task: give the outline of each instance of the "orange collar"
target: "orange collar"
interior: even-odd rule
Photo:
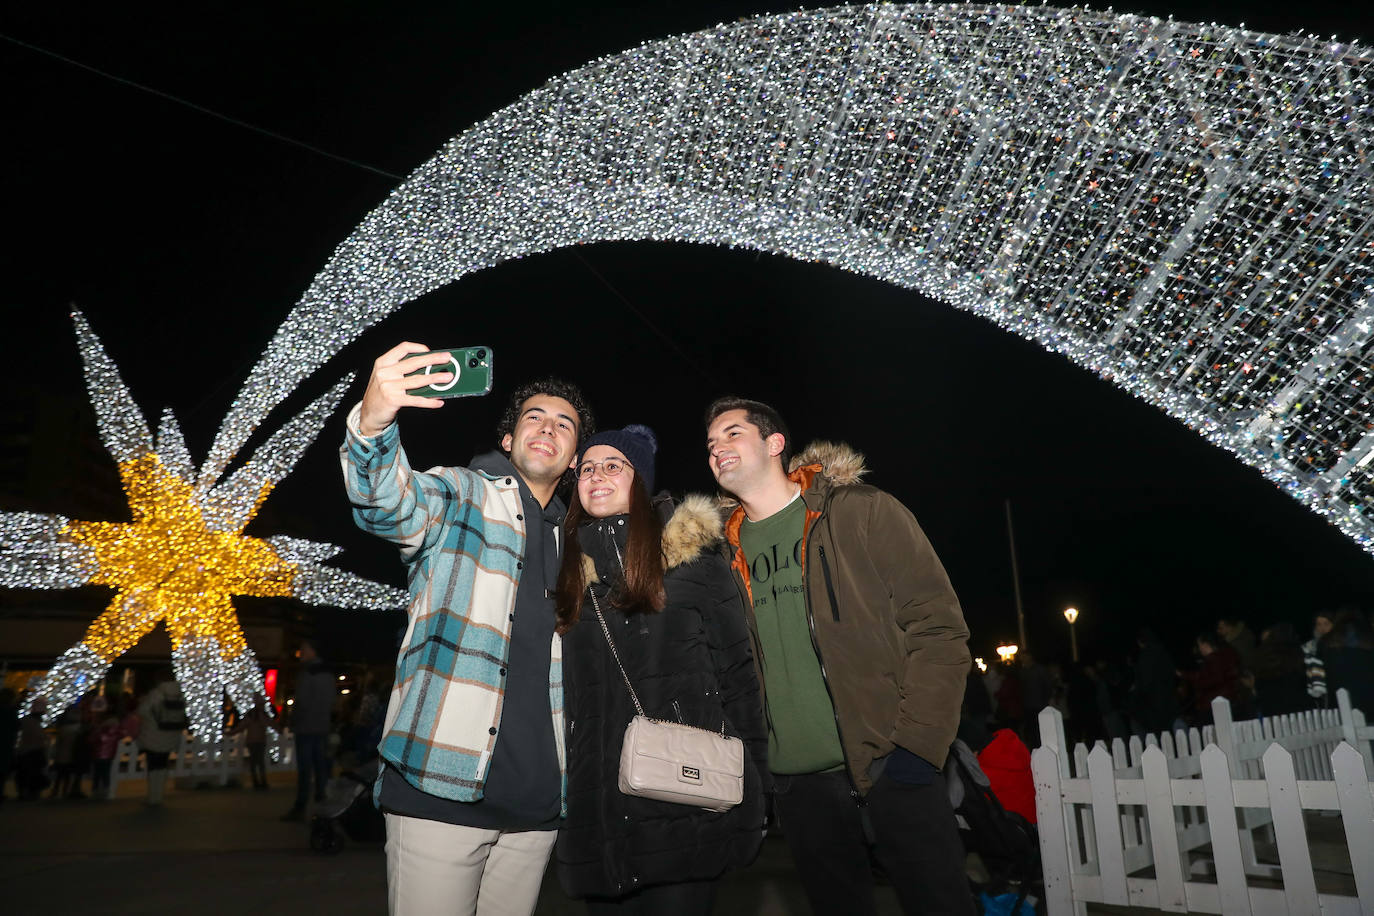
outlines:
[[[727,541],[733,549],[732,568],[739,574],[752,605],[752,589],[748,565],[740,548],[739,531],[746,517],[744,509],[740,504],[726,522],[725,533]],[[810,488],[816,475],[824,472],[821,464],[813,464],[797,468],[788,475],[789,479],[801,486],[802,499]],[[802,568],[805,573],[806,544],[811,526],[820,513],[813,510],[808,506],[805,513],[802,542]]]

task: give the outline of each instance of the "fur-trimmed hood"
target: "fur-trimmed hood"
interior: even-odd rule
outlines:
[[[862,454],[846,444],[823,441],[811,442],[803,451],[794,455],[789,463],[788,472],[793,475],[799,468],[815,465],[821,465],[821,473],[837,486],[857,485],[868,471]]]
[[[666,569],[672,569],[690,562],[723,538],[723,522],[711,499],[701,495],[691,494],[684,497],[664,527],[662,542]]]
[[[688,563],[723,539],[723,522],[715,502],[707,496],[691,494],[684,497],[664,526],[662,540],[665,570],[670,570]],[[593,559],[584,553],[582,559],[584,574],[587,582],[600,582]]]

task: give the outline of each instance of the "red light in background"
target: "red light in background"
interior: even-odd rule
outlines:
[[[278,669],[273,668],[265,670],[264,677],[264,691],[275,706],[277,703]]]

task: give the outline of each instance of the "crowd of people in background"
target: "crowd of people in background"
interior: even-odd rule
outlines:
[[[1128,656],[1069,665],[1045,664],[1029,653],[1021,652],[1013,666],[991,666],[985,675],[973,668],[965,694],[963,737],[973,748],[985,744],[993,728],[1008,727],[1018,732],[1032,748],[1039,745],[1038,715],[1047,706],[1056,706],[1064,717],[1068,740],[1087,743],[1212,724],[1212,701],[1221,696],[1229,702],[1233,720],[1274,716],[1335,706],[1338,689],[1347,690],[1353,708],[1374,713],[1374,624],[1360,609],[1345,608],[1315,614],[1310,635],[1305,641],[1288,621],[1272,621],[1256,634],[1242,618],[1228,615],[1216,620],[1214,629],[1197,634],[1192,641],[1190,659],[1175,658],[1159,635],[1147,627],[1137,631],[1134,649]]]
[[[27,715],[21,715],[28,696],[11,688],[0,689],[0,801],[107,799],[125,739],[132,740],[146,778],[146,803],[163,804],[171,756],[183,745],[189,725],[181,692],[170,667],[155,670],[142,692],[122,689],[114,682],[87,694],[44,726],[45,701],[40,695]],[[385,709],[384,678],[367,673],[356,679],[356,689],[339,693],[336,673],[322,664],[310,642],[289,704],[280,708],[263,696],[244,713],[226,702],[224,724],[226,738],[241,740],[245,758],[245,783],[258,790],[268,789],[267,752],[270,730],[290,730],[297,742],[296,762],[301,766],[297,802],[283,819],[301,820],[306,799],[320,800],[336,766],[351,767],[375,758]],[[308,745],[306,755],[300,752],[301,739]]]
[[[1357,608],[1317,612],[1305,641],[1288,621],[1273,621],[1255,633],[1242,618],[1227,616],[1192,639],[1192,658],[1176,659],[1153,629],[1141,628],[1130,656],[1075,664],[1045,663],[1027,651],[1010,666],[992,665],[985,675],[973,667],[966,688],[960,737],[973,748],[984,748],[997,728],[1012,728],[1032,747],[1039,746],[1038,715],[1048,705],[1060,710],[1070,742],[1108,740],[1212,723],[1212,700],[1225,697],[1236,721],[1336,706],[1336,690],[1347,689],[1353,708],[1374,712],[1374,624]],[[28,716],[19,716],[25,697],[11,689],[0,690],[0,800],[107,798],[121,741],[135,739],[148,774],[148,800],[156,805],[163,797],[168,757],[180,743],[186,724],[178,692],[167,668],[144,694],[111,689],[88,694],[44,728],[41,697]],[[307,753],[297,749],[297,800],[283,818],[300,820],[311,797],[321,800],[326,782],[336,766],[354,766],[375,757],[385,708],[384,677],[365,676],[350,696],[336,693],[336,676],[307,644],[293,704],[280,709],[263,699],[245,714],[226,708],[226,735],[243,735],[249,785],[261,791],[268,787],[266,761],[268,729],[290,728]]]

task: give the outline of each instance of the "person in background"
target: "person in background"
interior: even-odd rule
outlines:
[[[1216,697],[1224,697],[1234,705],[1241,692],[1239,657],[1235,650],[1224,641],[1208,633],[1203,633],[1196,636],[1195,645],[1201,662],[1196,669],[1178,673],[1191,685],[1194,707],[1195,725],[1211,724],[1213,720],[1211,704]]]
[[[48,781],[47,773],[48,763],[48,736],[42,724],[42,715],[46,710],[47,702],[45,697],[39,696],[34,699],[30,713],[20,719],[18,742],[16,746],[16,786],[20,800],[33,800],[39,798]],[[23,707],[24,698],[20,696],[19,708]]]
[[[1006,810],[1017,813],[1033,824],[1037,822],[1030,749],[1012,730],[1003,729],[996,732],[989,743],[977,755],[979,765],[983,770],[997,799]]]
[[[1272,624],[1262,630],[1254,665],[1256,703],[1262,716],[1274,716],[1301,711],[1309,707],[1303,652],[1291,624],[1281,621]]]
[[[1216,634],[1236,652],[1240,671],[1244,674],[1253,672],[1258,647],[1258,643],[1254,633],[1247,626],[1243,620],[1235,617],[1226,617],[1218,620],[1216,626]]]
[[[575,471],[578,484],[567,515],[557,603],[569,727],[568,808],[555,848],[556,871],[566,893],[586,900],[588,912],[686,916],[711,912],[720,874],[752,863],[763,839],[767,735],[743,608],[726,561],[719,555],[723,524],[712,500],[690,496],[675,508],[669,498],[653,499],[656,441],[648,427],[633,426],[596,433],[583,444]],[[646,715],[739,737],[745,749],[744,791],[741,803],[723,812],[625,795],[617,785],[624,730],[637,711],[624,679],[628,678]],[[603,618],[616,648],[613,653],[601,625]]]
[[[976,663],[971,662],[969,672],[966,677],[964,694],[960,712],[960,720],[957,735],[976,755],[991,739],[990,725],[993,715],[993,702],[984,682],[986,676],[981,672]],[[988,670],[995,671],[995,667]]]
[[[86,795],[82,790],[82,780],[92,772],[93,755],[91,738],[95,727],[108,708],[108,702],[101,692],[89,692],[77,702],[80,725],[76,742],[72,750],[72,761],[73,781],[66,798],[85,799]]]
[[[78,704],[73,704],[60,714],[56,723],[57,732],[53,759],[54,781],[49,794],[49,798],[85,798],[84,794],[80,790],[80,776],[77,772],[76,748],[80,740],[82,731],[81,712]]]
[[[1098,707],[1095,673],[1091,665],[1086,663],[1073,663],[1068,668],[1065,689],[1067,711],[1066,724],[1070,743],[1084,742],[1090,746],[1104,735],[1103,718]]]
[[[1127,676],[1131,669],[1124,664],[1113,663],[1103,659],[1094,664],[1097,686],[1097,704],[1102,718],[1106,740],[1127,739],[1131,733],[1127,708],[1129,701],[1131,685]]]
[[[1164,646],[1152,629],[1143,626],[1137,633],[1137,653],[1133,668],[1133,678],[1128,700],[1132,734],[1155,734],[1172,729],[1177,712],[1175,665]]]
[[[145,757],[147,788],[146,805],[161,806],[164,801],[170,754],[181,746],[188,723],[183,695],[170,667],[160,669],[156,686],[145,695],[138,708],[140,726],[137,741]]]
[[[20,730],[16,692],[9,688],[0,688],[0,802],[6,801],[6,786],[10,776],[14,771],[16,746]]]
[[[1305,670],[1306,692],[1309,698],[1309,705],[1323,709],[1329,705],[1325,669],[1319,648],[1321,639],[1332,630],[1334,623],[1334,614],[1322,610],[1314,616],[1311,638],[1302,644],[1303,659]]]
[[[105,800],[109,798],[114,767],[120,744],[125,737],[133,737],[138,731],[137,718],[131,719],[126,708],[127,699],[121,694],[107,704],[102,717],[95,725],[90,736],[92,762],[92,799]]]
[[[987,665],[987,671],[983,673],[983,688],[988,697],[988,701],[992,711],[992,716],[988,723],[989,729],[995,730],[1001,720],[1001,711],[999,707],[998,697],[1002,688],[1004,678],[1001,670],[1002,666],[995,662]]]
[[[374,674],[368,672],[365,676],[361,689],[362,693],[358,716],[358,725],[355,748],[356,762],[361,765],[376,759],[382,735],[386,705],[385,686],[377,680]]]
[[[336,695],[336,679],[324,663],[313,640],[302,641],[298,654],[300,664],[290,718],[295,741],[297,772],[297,790],[293,806],[280,818],[285,821],[302,820],[311,794],[312,776],[314,783],[314,801],[324,801],[325,787],[332,769],[327,747]]]
[[[1020,666],[1020,676],[1023,706],[1023,737],[1027,745],[1033,748],[1039,746],[1039,725],[1038,718],[1041,711],[1052,702],[1054,694],[1054,678],[1049,668],[1039,662],[1029,650],[1023,649],[1016,659]]]
[[[1020,733],[1025,719],[1021,676],[1017,667],[1012,664],[999,663],[990,668],[998,673],[999,680],[993,695],[997,707],[996,724]]]
[[[1367,718],[1374,715],[1374,629],[1356,608],[1346,608],[1338,612],[1331,631],[1322,638],[1319,649],[1326,671],[1328,691],[1334,699],[1337,690],[1347,689],[1353,707],[1365,713]]]
[[[232,730],[233,733],[243,733],[247,754],[250,778],[254,789],[267,791],[266,753],[267,731],[275,716],[270,710],[269,702],[263,696],[257,696],[253,707],[239,719]]]

